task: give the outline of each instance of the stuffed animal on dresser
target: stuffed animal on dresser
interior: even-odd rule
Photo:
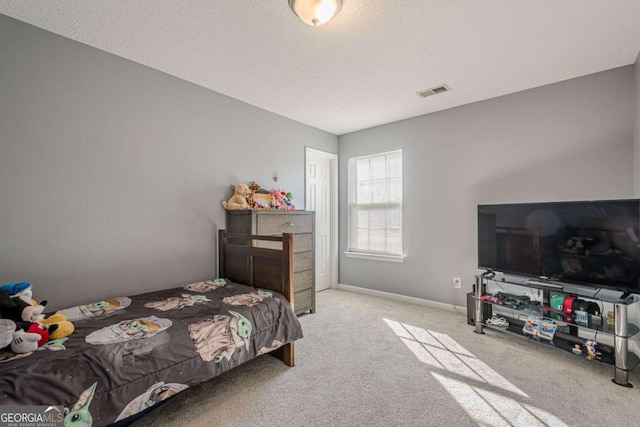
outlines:
[[[223,207],[228,210],[242,210],[249,209],[249,205],[247,199],[247,197],[251,195],[251,191],[246,184],[238,184],[234,186],[234,195],[227,201],[222,201]]]

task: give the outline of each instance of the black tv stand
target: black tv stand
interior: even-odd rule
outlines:
[[[475,333],[482,334],[485,326],[491,326],[486,324],[483,307],[488,304],[499,310],[511,310],[512,316],[500,314],[510,322],[509,332],[522,334],[522,327],[528,315],[533,315],[548,319],[551,307],[541,304],[541,311],[511,309],[491,301],[482,301],[481,296],[487,294],[487,287],[489,283],[501,289],[504,284],[516,288],[528,288],[522,292],[529,294],[534,288],[543,298],[543,302],[548,302],[551,293],[558,293],[576,295],[587,300],[609,303],[613,305],[614,317],[613,325],[607,324],[607,316],[602,313],[599,324],[591,323],[587,326],[575,322],[572,317],[552,320],[559,325],[555,338],[571,343],[566,349],[570,351],[572,346],[581,341],[578,330],[583,328],[585,333],[589,331],[594,332],[595,338],[584,338],[597,342],[599,347],[608,355],[602,355],[602,362],[614,364],[615,369],[613,383],[626,387],[633,387],[629,380],[629,371],[640,364],[640,358],[633,353],[628,353],[628,340],[630,336],[640,333],[640,328],[636,325],[628,323],[627,306],[640,301],[639,297],[625,291],[621,296],[611,295],[600,295],[599,291],[594,294],[587,295],[571,286],[555,282],[542,281],[513,277],[496,279],[477,274],[475,288]],[[560,326],[566,330],[560,333]],[[608,342],[602,337],[608,337]],[[613,347],[610,343],[613,337]],[[555,314],[562,314],[556,310]]]

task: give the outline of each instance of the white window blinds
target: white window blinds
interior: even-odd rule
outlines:
[[[350,158],[349,163],[349,251],[363,253],[398,256],[402,255],[402,149],[373,155]]]

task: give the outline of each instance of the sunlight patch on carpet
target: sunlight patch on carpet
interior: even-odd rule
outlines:
[[[477,422],[482,425],[498,426],[531,427],[569,427],[563,421],[548,412],[530,405],[521,403],[511,398],[477,387],[471,386],[460,381],[445,377],[432,371],[434,377],[451,395],[462,408]]]
[[[476,357],[468,351],[454,340],[448,336],[448,335],[429,330],[428,332],[432,335],[438,340],[443,343],[448,350],[454,353],[472,357]]]
[[[489,383],[493,386],[518,394],[524,397],[528,397],[526,394],[446,334],[441,333],[383,318],[387,324],[416,357],[419,361],[436,368],[443,369],[476,381]]]
[[[420,362],[424,363],[437,368],[441,369],[445,369],[421,344],[415,341],[401,337],[402,342],[409,348]]]
[[[424,329],[405,324],[401,324],[395,321],[401,328],[403,325],[407,332],[408,331],[410,335],[408,338],[413,339],[421,343],[426,344],[432,347],[440,348],[445,349],[445,346],[438,341],[432,334],[428,332]],[[392,322],[385,319],[386,323]]]
[[[410,340],[415,340],[414,336],[410,333],[398,322],[386,319],[383,319],[394,332],[398,337],[412,339]]]
[[[459,356],[467,365],[481,376],[484,380],[490,384],[500,388],[523,396],[524,397],[528,397],[527,395],[501,375],[492,369],[485,363],[481,360],[475,357]]]
[[[383,318],[387,324],[419,361],[432,367],[471,379],[478,383],[487,383],[494,387],[528,398],[525,393],[446,334],[441,333]],[[528,404],[522,403],[514,399],[437,373],[431,372],[433,376],[474,421],[481,425],[513,427],[568,427],[562,420],[548,412]]]

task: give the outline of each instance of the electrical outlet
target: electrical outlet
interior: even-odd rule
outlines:
[[[459,289],[461,288],[461,278],[457,277],[454,277],[453,280],[453,284],[454,288]]]

